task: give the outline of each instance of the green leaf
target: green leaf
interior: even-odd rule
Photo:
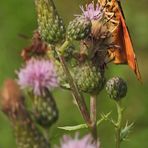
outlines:
[[[73,131],[87,128],[89,127],[85,124],[79,124],[81,125],[70,126],[58,127],[60,129],[68,131]]]

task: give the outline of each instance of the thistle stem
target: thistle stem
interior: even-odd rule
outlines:
[[[97,96],[96,95],[92,95],[90,98],[90,117],[92,122],[95,123],[96,123],[96,115],[97,109],[96,102],[97,104],[96,100]]]
[[[64,71],[65,71],[67,78],[69,82],[70,87],[72,91],[74,98],[76,101],[78,105],[80,111],[84,119],[88,126],[89,127],[91,127],[91,122],[89,112],[88,110],[83,96],[79,91],[77,86],[73,80],[73,79],[68,68],[65,60],[63,56],[64,51],[70,43],[69,41],[65,41],[63,45],[60,47],[59,52],[57,50],[58,55],[62,65]]]
[[[97,103],[96,99],[97,101],[97,96],[96,95],[92,95],[90,98],[90,116],[92,124],[92,129],[91,127],[92,135],[94,138],[95,142],[97,142]]]
[[[117,110],[118,116],[118,117],[115,130],[116,134],[116,148],[120,148],[121,141],[121,137],[120,137],[122,122],[123,110],[121,106],[121,101],[117,102],[116,103]]]

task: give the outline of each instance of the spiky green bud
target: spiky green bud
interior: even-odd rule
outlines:
[[[49,89],[44,89],[41,96],[38,96],[34,97],[33,102],[33,109],[34,117],[38,124],[39,124],[44,127],[49,127],[54,123],[55,123],[56,120],[57,122],[58,116],[58,109],[57,109],[55,101],[53,97],[49,91],[47,90]]]
[[[80,90],[87,93],[91,93],[93,94],[97,93],[103,88],[105,79],[104,78],[96,67],[91,64],[86,62],[86,63],[81,64],[83,65],[77,66],[74,70],[74,79],[77,85]]]
[[[55,7],[53,0],[35,0],[36,7],[37,11],[38,21],[38,30],[41,35],[42,39],[47,42],[51,44],[54,44],[60,42],[65,36],[65,27],[63,21],[58,14]]]
[[[90,34],[91,30],[91,21],[82,16],[78,16],[80,17],[77,17],[72,21],[69,23],[67,31],[67,38],[71,40],[80,40],[84,39]]]
[[[122,78],[118,77],[114,77],[109,80],[108,81],[106,85],[106,90],[111,99],[113,99],[117,101],[118,101],[124,97],[126,96],[127,90],[127,85],[126,83]]]
[[[30,115],[25,107],[24,100],[24,98],[23,98],[18,85],[17,85],[15,81],[11,80],[7,80],[6,82],[5,80],[4,86],[2,92],[2,108],[3,112],[7,115],[11,122],[14,130],[15,136],[16,136],[17,148],[50,148],[50,146],[48,142],[41,132],[39,130],[32,120]]]

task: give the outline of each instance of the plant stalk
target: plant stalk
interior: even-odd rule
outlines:
[[[97,145],[97,96],[96,95],[92,95],[90,98],[90,116],[92,124],[91,130],[93,138],[94,138],[94,140],[96,143]]]
[[[58,55],[62,65],[64,71],[65,71],[67,78],[69,82],[70,87],[73,94],[74,98],[76,101],[78,105],[80,111],[85,121],[89,128],[90,126],[91,128],[91,122],[89,112],[88,110],[83,96],[79,91],[77,86],[73,80],[73,79],[68,68],[65,60],[63,55],[64,51],[70,43],[69,41],[65,41],[63,45],[60,48],[58,52],[57,50]]]
[[[117,120],[115,132],[116,132],[116,148],[120,148],[121,141],[121,137],[120,137],[122,122],[123,110],[121,105],[121,101],[117,102],[116,103],[117,111],[118,115],[118,119]]]

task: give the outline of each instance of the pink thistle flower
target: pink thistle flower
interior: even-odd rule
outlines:
[[[17,72],[18,76],[18,83],[21,87],[22,89],[29,88],[33,91],[35,95],[40,96],[41,94],[42,89],[45,88],[51,89],[58,86],[58,83],[56,73],[54,69],[54,67],[52,63],[48,60],[42,59],[36,59],[32,58],[27,62],[25,67],[19,70],[21,71]]]
[[[103,14],[102,8],[101,8],[99,4],[97,4],[95,5],[94,2],[91,3],[87,5],[86,6],[85,10],[83,6],[80,7],[82,11],[85,18],[92,20],[97,20],[102,18]]]
[[[87,135],[80,139],[79,138],[78,133],[73,140],[70,136],[64,136],[62,142],[61,140],[61,144],[60,148],[99,148],[99,142],[98,142],[96,147],[96,144],[92,142],[93,140],[91,136],[89,135]]]

